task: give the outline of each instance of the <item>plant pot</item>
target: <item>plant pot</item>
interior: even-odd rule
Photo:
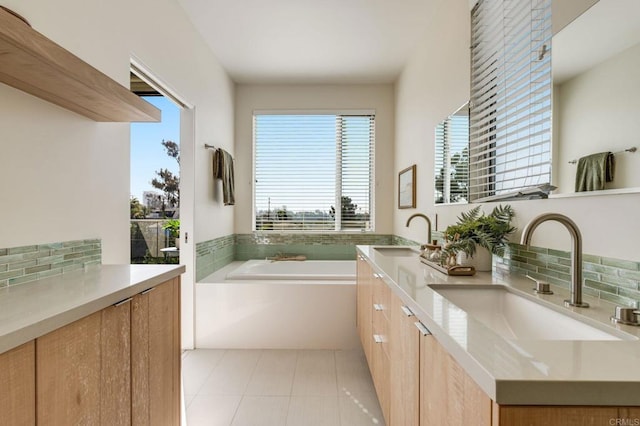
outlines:
[[[476,246],[476,251],[473,257],[469,258],[464,252],[457,252],[456,263],[463,266],[473,266],[477,272],[488,272],[492,271],[492,255],[490,251],[484,247]]]

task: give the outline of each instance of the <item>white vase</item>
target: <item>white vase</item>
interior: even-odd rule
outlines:
[[[464,266],[473,266],[477,272],[485,272],[492,271],[492,255],[490,251],[483,247],[476,246],[476,250],[474,255],[470,258],[463,252],[458,252],[456,259],[457,264]]]

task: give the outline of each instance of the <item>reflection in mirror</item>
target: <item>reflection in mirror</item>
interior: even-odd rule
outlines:
[[[436,126],[435,133],[435,204],[460,203],[468,202],[469,177],[469,104],[467,103]]]
[[[603,179],[597,180],[598,189],[640,188],[640,154],[631,149],[640,145],[640,37],[640,0],[601,0],[554,36],[552,43],[554,93],[553,98],[553,174],[552,183],[559,188],[554,193],[573,193],[577,188],[577,184],[590,167],[599,168],[608,157],[602,154],[599,160],[591,154],[614,152],[612,166],[613,178],[610,183]],[[584,157],[583,164],[580,168],[579,159]]]
[[[495,201],[504,197],[517,197],[524,190],[549,184],[551,172],[551,113],[552,89],[550,44],[552,35],[551,0],[535,0],[484,1],[479,0],[471,11],[471,53],[469,169],[469,201],[474,202]]]

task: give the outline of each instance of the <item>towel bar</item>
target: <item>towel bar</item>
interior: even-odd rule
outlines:
[[[637,147],[633,147],[620,151],[618,151],[613,153],[614,155],[623,153],[627,152],[631,153],[635,153],[637,151]],[[570,164],[574,164],[573,165],[577,164],[578,160],[575,159],[567,162]]]

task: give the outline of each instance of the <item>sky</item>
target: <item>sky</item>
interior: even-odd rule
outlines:
[[[179,168],[177,162],[166,154],[166,150],[161,144],[163,140],[169,140],[179,143],[180,125],[180,108],[165,97],[159,96],[155,97],[144,97],[145,100],[162,110],[162,121],[158,123],[131,123],[131,184],[130,191],[132,196],[143,202],[142,195],[145,190],[161,192],[153,187],[150,182],[156,175],[155,171],[165,167],[175,174],[179,174]]]

